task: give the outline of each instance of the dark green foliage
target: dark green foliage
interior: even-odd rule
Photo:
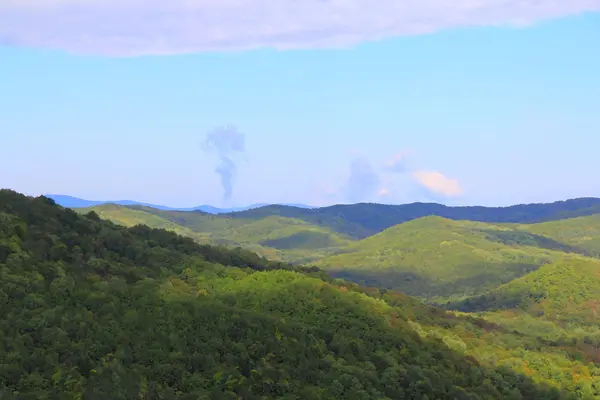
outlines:
[[[531,223],[570,218],[600,213],[600,199],[592,198],[582,198],[545,204],[536,204],[518,205],[507,207],[482,207],[478,206],[458,207],[450,207],[434,203],[415,203],[403,205],[389,205],[365,203],[346,205],[341,205],[312,209],[307,209],[285,206],[274,205],[245,211],[225,214],[232,217],[258,219],[273,215],[301,219],[317,225],[325,226],[335,231],[359,238],[364,238],[401,223],[427,216],[437,216],[457,220],[466,220],[495,223]]]
[[[411,328],[411,319],[418,318],[422,324],[480,329],[464,319],[458,319],[439,309],[422,306],[404,296],[329,280],[316,269],[296,268],[286,264],[272,263],[244,251],[202,246],[170,232],[139,226],[126,229],[98,219],[97,215],[82,216],[59,207],[46,198],[28,198],[9,191],[0,191],[0,379],[0,397],[24,399],[335,399],[538,399],[587,398],[534,384],[532,380],[505,367],[493,368],[480,365],[476,359],[451,350],[441,338],[422,336]],[[591,396],[599,392],[586,386]]]
[[[504,231],[492,230],[483,230],[487,235],[486,239],[496,241],[503,244],[511,246],[525,246],[536,247],[565,252],[568,253],[575,253],[590,256],[595,256],[598,254],[568,244],[562,243],[553,239],[541,235],[523,231],[511,230]]]
[[[336,245],[337,243],[332,240],[331,236],[325,233],[317,232],[310,232],[304,231],[286,237],[262,241],[260,244],[282,250],[293,249],[303,249],[324,248]]]

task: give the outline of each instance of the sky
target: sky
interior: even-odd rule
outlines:
[[[201,205],[234,206],[258,203],[301,203],[319,206],[338,203],[373,202],[392,204],[431,201],[452,205],[505,205],[600,196],[600,26],[600,0],[477,0],[430,0],[380,1],[375,8],[371,0],[202,0],[76,0],[3,0],[0,4],[0,186],[31,195],[64,194],[92,200],[133,200],[176,207]]]

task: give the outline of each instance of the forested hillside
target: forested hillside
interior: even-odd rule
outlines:
[[[154,228],[166,229],[192,238],[200,243],[243,247],[270,259],[297,263],[310,262],[336,252],[351,242],[349,237],[299,219],[271,216],[256,220],[212,215],[200,212],[168,211],[139,206],[129,207],[114,205],[103,205],[86,209],[78,209],[77,212],[83,214],[93,211],[104,218],[125,226],[144,224]]]
[[[352,244],[339,253],[318,261],[317,265],[339,276],[374,286],[398,289],[412,295],[443,302],[445,298],[460,297],[481,293],[535,270],[540,266],[561,257],[567,252],[583,252],[579,249],[541,236],[517,230],[513,227],[468,221],[457,221],[436,217],[425,217],[392,227],[381,233]]]
[[[581,341],[600,349],[600,326],[598,316],[598,307],[600,303],[600,260],[573,256],[569,256],[543,266],[536,271],[502,285],[482,295],[468,298],[459,302],[446,304],[447,308],[470,312],[479,312],[486,318],[521,331],[554,339]]]
[[[569,245],[582,249],[595,256],[600,256],[600,213],[594,215],[560,220],[530,225],[520,225],[519,228],[526,231],[545,236]]]
[[[164,228],[192,238],[200,243],[243,247],[270,259],[298,263],[314,263],[340,277],[373,286],[401,290],[407,293],[439,303],[484,293],[568,254],[596,257],[600,256],[600,232],[598,214],[535,224],[487,223],[472,221],[458,221],[434,216],[421,218],[400,224],[362,240],[355,240],[326,228],[298,219],[279,216],[268,216],[261,219],[249,219],[210,215],[198,212],[174,212],[136,206],[132,208],[112,205],[91,208],[104,218],[128,227],[142,223],[157,228]],[[82,214],[90,210],[77,210]]]
[[[235,218],[258,219],[273,215],[301,219],[316,225],[327,227],[332,230],[358,238],[364,238],[401,223],[427,216],[437,216],[455,220],[466,220],[495,223],[532,223],[584,216],[600,213],[600,199],[594,198],[582,198],[545,204],[533,204],[517,205],[506,207],[486,207],[476,206],[452,207],[434,203],[416,203],[400,205],[388,205],[368,203],[341,205],[311,209],[305,209],[283,206],[268,206],[234,213],[224,214]]]
[[[29,198],[7,190],[0,192],[0,366],[1,399],[174,399],[474,399],[593,399],[600,395],[600,370],[594,363],[595,355],[577,346],[567,346],[506,331],[494,324],[427,306],[403,295],[334,280],[318,270],[269,261],[246,251],[206,246],[167,231],[140,226],[125,228],[100,219],[94,212],[83,216],[57,206],[48,198]]]
[[[454,220],[466,220],[493,223],[520,223],[527,224],[565,219],[596,214],[600,214],[600,199],[592,198],[582,198],[545,204],[530,204],[505,207],[482,207],[478,206],[460,207],[452,207],[434,203],[416,203],[401,205],[390,205],[367,203],[332,206],[312,209],[280,205],[273,205],[237,212],[214,215],[199,211],[183,211],[163,210],[139,205],[119,206],[107,204],[91,208],[97,210],[115,213],[114,207],[120,207],[124,214],[127,208],[153,214],[181,226],[199,232],[218,232],[226,227],[231,228],[271,217],[284,217],[279,220],[303,221],[307,225],[321,228],[330,234],[335,233],[349,239],[361,239],[371,236],[395,225],[428,216],[437,216]],[[77,209],[83,213],[87,210]]]

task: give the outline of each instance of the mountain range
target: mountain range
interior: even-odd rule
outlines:
[[[588,400],[600,398],[600,325],[595,313],[600,293],[599,215],[587,215],[590,204],[566,202],[559,206],[526,207],[520,221],[490,222],[455,220],[440,216],[416,217],[359,240],[344,232],[344,220],[292,218],[278,215],[246,217],[163,210],[148,207],[107,204],[76,210],[60,207],[52,199],[27,197],[8,190],[0,190],[0,352],[0,397],[10,399],[99,398],[342,399]],[[266,259],[238,246],[277,250],[282,257],[310,254],[322,268]],[[388,278],[357,284],[350,272],[372,273],[385,270]],[[354,217],[348,232],[375,227]],[[514,218],[514,211],[490,215],[495,219]],[[416,298],[399,292],[389,286],[412,290]],[[348,274],[344,279],[334,278],[340,267]],[[537,223],[522,222],[543,219],[552,221]]]
[[[52,199],[58,204],[65,207],[74,208],[80,208],[96,206],[104,204],[112,204],[128,206],[137,205],[150,207],[161,210],[182,211],[201,211],[212,214],[228,213],[248,210],[250,209],[263,207],[269,205],[269,203],[258,203],[243,207],[224,208],[220,208],[209,205],[202,205],[194,207],[184,208],[177,208],[160,205],[157,205],[130,200],[101,201],[93,200],[87,200],[67,195],[55,194],[48,194],[44,196]],[[311,206],[300,204],[288,204],[291,206],[301,208],[312,208]]]

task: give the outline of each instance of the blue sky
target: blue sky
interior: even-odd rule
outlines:
[[[598,148],[600,144],[600,14],[585,13],[540,21],[528,27],[450,25],[425,34],[387,34],[378,40],[357,39],[349,43],[259,46],[222,51],[186,50],[175,46],[171,52],[121,44],[112,48],[100,39],[106,32],[92,32],[98,37],[89,48],[59,37],[50,44],[16,31],[0,32],[5,44],[0,50],[0,185],[28,194],[57,193],[97,200],[131,199],[174,206],[239,205],[260,202],[292,202],[318,205],[345,202],[368,201],[391,203],[437,201],[449,204],[502,205],[600,195]],[[209,132],[231,123],[234,134],[244,138],[243,151],[220,153],[236,164],[231,198],[225,199],[218,173],[219,153],[203,147]]]

